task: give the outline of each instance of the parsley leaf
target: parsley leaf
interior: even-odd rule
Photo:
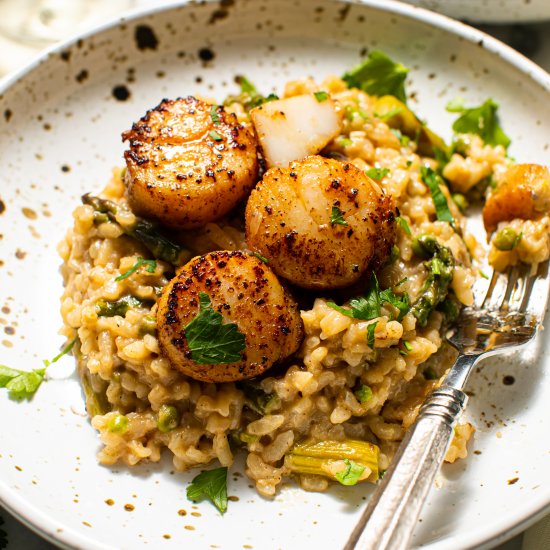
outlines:
[[[410,299],[408,293],[406,292],[401,296],[396,295],[391,288],[389,288],[380,292],[380,299],[381,303],[388,303],[395,307],[399,310],[398,321],[402,319],[410,309]]]
[[[462,100],[455,100],[448,103],[447,108],[448,112],[460,113],[461,116],[454,122],[452,128],[457,133],[464,133],[477,134],[482,138],[484,142],[490,145],[501,145],[507,148],[511,141],[500,126],[497,112],[498,108],[498,104],[491,99],[487,99],[482,105],[478,107],[466,108]]]
[[[372,179],[379,181],[389,174],[390,170],[386,168],[372,168],[368,170],[366,170],[366,175]]]
[[[44,367],[30,371],[24,371],[7,367],[0,364],[0,388],[7,388],[10,398],[21,399],[31,397],[38,389],[43,381],[46,370],[50,365],[58,361],[61,357],[70,352],[76,342],[77,338],[75,337],[60,353],[50,360],[43,360]]]
[[[219,134],[219,133],[214,130],[209,131],[209,135],[213,140],[218,141],[222,141],[222,137]]]
[[[317,101],[321,103],[322,102],[326,101],[329,97],[328,93],[324,91],[317,91],[319,92],[315,92],[314,95]]]
[[[449,209],[447,201],[439,185],[439,177],[435,171],[429,167],[425,166],[421,166],[421,176],[423,181],[428,187],[431,193],[436,212],[437,220],[444,221],[450,223],[454,223],[454,219]]]
[[[353,87],[358,88],[371,95],[378,96],[393,95],[406,104],[406,96],[404,84],[409,70],[401,64],[394,61],[383,52],[375,50],[369,53],[367,58],[362,62],[344,74],[342,78],[351,89]]]
[[[344,459],[343,461],[346,465],[346,469],[342,471],[335,474],[336,479],[343,485],[348,486],[352,486],[357,484],[366,468],[360,465],[353,461],[348,459]]]
[[[333,206],[331,211],[331,215],[330,220],[331,225],[338,225],[347,226],[348,224],[346,220],[344,219],[342,211],[337,206]]]
[[[396,219],[398,224],[401,228],[408,236],[412,236],[412,233],[409,225],[407,221],[407,220],[400,216],[399,215]]]
[[[364,296],[353,298],[349,301],[349,308],[342,307],[337,305],[333,302],[327,302],[327,305],[346,316],[362,320],[371,320],[381,316],[381,304],[388,303],[399,310],[399,321],[410,309],[410,301],[408,293],[398,296],[390,289],[380,291],[378,279],[374,273],[373,278],[370,288]]]
[[[136,263],[127,271],[119,276],[115,278],[115,281],[120,281],[128,277],[138,270],[142,265],[147,265],[146,271],[149,273],[154,273],[157,266],[156,260],[147,260],[138,255]]]
[[[16,369],[12,369],[0,364],[0,386],[7,389],[11,398],[21,399],[32,396],[37,390],[43,381],[46,368],[36,369],[32,371],[23,371]]]
[[[223,323],[223,316],[212,308],[210,297],[204,292],[199,293],[200,306],[199,313],[184,329],[192,359],[200,364],[220,364],[229,363],[241,360],[241,353],[245,348],[245,335],[238,331],[237,323]]]
[[[375,322],[368,325],[367,328],[367,344],[369,348],[374,349],[375,339],[375,330],[378,323],[378,321],[375,321]]]
[[[354,393],[354,394],[360,403],[363,404],[367,402],[372,398],[373,394],[372,390],[368,385],[362,384],[361,385]]]
[[[227,467],[221,467],[215,469],[203,472],[194,478],[191,483],[187,488],[186,492],[188,500],[198,501],[204,498],[208,498],[222,514],[226,512],[228,503],[227,492]]]
[[[279,99],[277,95],[271,93],[266,97],[260,94],[254,84],[244,76],[238,76],[236,79],[242,92],[236,96],[228,96],[223,104],[228,105],[235,102],[241,102],[246,112],[267,102]]]
[[[212,105],[210,111],[210,115],[214,125],[218,125],[220,124],[220,120],[218,110],[220,106],[218,105]]]

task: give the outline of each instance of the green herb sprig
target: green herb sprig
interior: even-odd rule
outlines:
[[[356,485],[365,471],[365,467],[353,461],[348,459],[343,459],[346,466],[345,470],[342,471],[335,474],[336,480],[343,485],[347,486],[351,486]]]
[[[6,388],[10,398],[19,399],[30,398],[38,389],[42,383],[47,369],[51,364],[55,363],[62,357],[71,351],[77,340],[76,336],[60,353],[50,360],[43,360],[44,367],[30,371],[24,371],[17,369],[13,369],[0,364],[0,388]]]
[[[344,74],[342,78],[350,88],[354,87],[362,90],[370,95],[378,96],[391,95],[396,97],[404,103],[406,103],[405,81],[409,70],[400,63],[396,62],[384,53],[378,50],[374,50],[369,53],[367,58],[362,62]]]
[[[208,498],[223,515],[227,510],[228,503],[227,488],[227,467],[221,467],[215,469],[203,472],[196,476],[186,490],[187,498],[193,501],[199,501]]]
[[[331,225],[338,225],[347,226],[348,224],[346,220],[345,220],[342,212],[338,206],[333,206],[331,211],[331,215],[330,220]]]
[[[141,266],[146,265],[146,271],[149,273],[154,273],[156,269],[157,265],[157,260],[149,260],[145,259],[140,256],[138,256],[136,263],[127,271],[114,279],[118,282],[125,279],[137,271]]]

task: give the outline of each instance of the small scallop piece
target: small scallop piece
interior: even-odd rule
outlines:
[[[126,178],[128,202],[136,214],[157,220],[164,225],[176,229],[187,229],[200,226],[218,219],[227,213],[246,197],[257,181],[259,167],[257,151],[258,147],[255,136],[239,123],[235,115],[224,110],[222,106],[212,105],[190,96],[173,100],[164,100],[156,107],[150,110],[122,136],[124,141],[129,141],[129,149],[124,152],[127,167]]]
[[[510,167],[504,175],[497,188],[491,192],[483,208],[483,219],[486,231],[491,234],[496,228],[499,222],[520,219],[524,220],[533,219],[545,214],[550,214],[550,173],[547,167],[535,164],[518,164]]]
[[[318,99],[314,94],[302,95],[268,102],[250,111],[250,116],[255,128],[267,166],[285,167],[291,162],[319,152],[335,137],[340,133],[342,126],[342,120],[334,101],[321,92]]]
[[[316,156],[310,156],[285,168],[273,168],[267,171],[263,178],[250,195],[245,214],[247,243],[250,248],[268,259],[270,267],[280,276],[299,286],[310,289],[342,288],[357,282],[368,269],[376,269],[388,259],[396,237],[396,218],[398,212],[391,197],[384,194],[381,188],[362,171],[350,163]]]
[[[267,265],[254,256],[243,252],[219,251],[196,257],[181,268],[174,279],[163,289],[158,308],[157,319],[159,343],[164,354],[174,367],[193,379],[206,382],[228,382],[241,380],[260,375],[276,363],[285,359],[298,350],[303,338],[303,325],[297,304]],[[205,292],[210,298],[213,309],[222,315],[225,323],[236,323],[238,329],[245,337],[245,347],[241,361],[222,364],[199,364],[192,359],[185,336],[185,328],[199,313],[199,292]]]

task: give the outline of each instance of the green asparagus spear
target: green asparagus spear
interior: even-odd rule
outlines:
[[[447,296],[449,286],[452,280],[454,265],[455,265],[454,258],[450,249],[438,243],[435,238],[425,235],[421,235],[414,240],[412,247],[416,255],[425,258],[430,258],[423,263],[429,273],[419,296],[411,309],[412,313],[417,319],[420,326],[425,326],[430,314]]]
[[[246,405],[251,409],[261,415],[266,415],[280,408],[281,404],[281,401],[279,397],[276,393],[266,393],[257,386],[250,382],[245,381],[239,384],[238,386],[244,393]]]
[[[98,316],[108,317],[119,316],[124,316],[129,309],[141,306],[151,307],[154,302],[147,300],[142,300],[134,296],[128,295],[121,298],[115,301],[111,301],[101,300],[96,303],[96,309]]]
[[[180,245],[170,240],[160,232],[155,224],[142,218],[136,217],[136,221],[131,225],[127,226],[121,225],[122,230],[128,235],[139,241],[152,253],[154,257],[171,263],[175,265],[181,265],[190,259],[192,255],[191,252],[185,249]],[[107,221],[116,222],[116,216],[120,209],[124,207],[112,201],[95,196],[88,193],[82,196],[82,202],[93,207],[95,211],[95,217],[99,222],[103,222]]]

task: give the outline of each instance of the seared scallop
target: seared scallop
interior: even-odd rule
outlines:
[[[129,140],[129,148],[124,154],[127,167],[126,179],[128,202],[136,214],[157,220],[167,226],[177,229],[197,227],[220,218],[232,209],[240,201],[247,196],[258,179],[257,143],[254,135],[241,125],[234,114],[226,112],[222,106],[212,105],[190,96],[174,100],[164,100],[122,135],[123,140]]]
[[[395,240],[397,211],[392,198],[384,194],[380,187],[362,171],[350,163],[311,155],[301,161],[292,162],[288,168],[273,168],[268,170],[249,198],[246,210],[246,235],[248,246],[268,259],[270,267],[280,276],[299,286],[312,289],[340,288],[356,283],[367,269],[374,269],[388,258]]]
[[[536,218],[542,215],[550,213],[550,173],[547,167],[535,164],[518,164],[510,167],[504,175],[497,188],[491,192],[483,208],[483,219],[486,230],[490,233],[495,230],[499,222],[517,219],[527,220]]]
[[[159,303],[157,315],[158,336],[162,350],[174,367],[194,379],[207,382],[227,382],[241,380],[257,376],[298,350],[303,336],[303,326],[297,304],[267,265],[254,256],[241,252],[219,251],[192,259],[163,290]],[[202,343],[196,333],[204,319],[199,319],[201,311],[210,310],[206,316],[210,319],[217,316],[218,320],[210,322],[210,328],[218,322],[223,327],[218,334],[230,331],[230,336],[206,337]],[[216,348],[212,357],[223,356],[225,352],[237,353],[240,359],[229,362],[219,362],[203,356],[208,349]],[[193,335],[189,325],[194,321]],[[206,322],[203,329],[209,330]]]

